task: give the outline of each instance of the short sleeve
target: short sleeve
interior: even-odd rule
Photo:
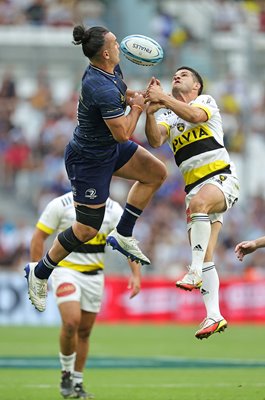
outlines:
[[[176,115],[170,110],[168,110],[164,112],[159,114],[156,118],[156,120],[157,124],[162,125],[167,129],[167,133],[169,137],[171,129],[175,126],[176,122]]]
[[[57,199],[54,199],[46,206],[39,219],[36,225],[39,229],[50,235],[56,231],[58,227],[60,222],[61,216],[60,202],[57,201]]]
[[[97,107],[99,108],[103,119],[109,119],[118,117],[124,115],[123,96],[120,92],[116,87],[106,87],[108,88],[101,87],[94,93],[93,98],[94,102],[95,102]]]
[[[209,120],[212,116],[212,115],[219,111],[216,102],[212,96],[206,95],[201,95],[197,97],[191,105],[195,107],[197,107],[203,109],[206,113]]]

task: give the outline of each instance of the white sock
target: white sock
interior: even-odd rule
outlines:
[[[83,372],[75,371],[73,373],[73,385],[76,386],[74,385],[79,384],[83,382]]]
[[[206,262],[203,264],[202,277],[202,286],[200,290],[203,296],[203,300],[205,305],[207,314],[207,318],[212,318],[218,320],[222,318],[220,311],[219,304],[219,278],[215,266],[213,262]]]
[[[74,370],[74,366],[76,358],[76,352],[68,356],[65,355],[60,352],[59,353],[59,358],[61,366],[62,371],[68,371],[73,372]]]
[[[191,269],[197,272],[199,276],[202,276],[202,269],[205,256],[209,241],[211,232],[211,225],[209,217],[207,214],[199,213],[195,213],[191,214],[191,224],[190,238],[192,251],[192,256]]]

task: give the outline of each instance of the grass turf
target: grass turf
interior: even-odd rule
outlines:
[[[219,400],[223,399],[230,400],[265,400],[265,390],[264,367],[254,368],[247,368],[245,363],[253,360],[260,361],[265,361],[264,337],[265,326],[249,325],[245,326],[241,325],[230,326],[225,333],[216,335],[206,340],[200,341],[194,338],[195,326],[161,325],[113,325],[97,324],[91,337],[91,357],[161,357],[182,358],[194,360],[242,360],[242,367],[232,368],[191,368],[184,367],[160,369],[126,368],[118,369],[114,368],[92,369],[89,365],[85,372],[85,381],[98,400],[157,400]],[[2,368],[0,372],[0,398],[4,400],[11,400],[60,399],[59,389],[60,371],[56,369],[8,369]],[[0,356],[23,356],[30,357],[46,356],[56,357],[58,353],[58,339],[59,327],[1,327]]]

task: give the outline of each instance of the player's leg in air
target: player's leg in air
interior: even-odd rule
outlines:
[[[123,214],[116,228],[107,236],[107,242],[113,249],[117,250],[133,261],[137,261],[143,264],[150,264],[150,260],[144,255],[138,246],[136,239],[133,236],[133,229],[136,222],[151,199],[167,177],[167,171],[164,164],[149,152],[139,145],[137,149],[128,161],[124,164],[124,157],[125,151],[123,151],[116,169],[114,175],[123,178],[136,181],[131,188],[129,192]],[[122,147],[128,146],[128,144],[121,144]],[[122,168],[118,166],[122,164]]]
[[[227,322],[220,313],[219,304],[219,278],[213,261],[214,253],[223,221],[223,213],[234,205],[238,199],[239,187],[237,179],[230,175],[220,175],[209,179],[204,183],[193,189],[186,197],[187,215],[187,221],[192,254],[192,262],[188,272],[182,279],[176,282],[176,286],[182,289],[190,291],[194,289],[200,289],[205,305],[207,313],[206,317],[202,323],[200,329],[196,332],[195,336],[199,339],[207,338],[213,334],[224,330],[227,326]]]
[[[39,262],[26,265],[25,269],[29,295],[32,304],[40,311],[44,311],[46,307],[47,287],[47,280],[58,263],[83,243],[95,237],[101,226],[105,211],[105,202],[109,196],[109,190],[111,179],[113,175],[136,181],[129,192],[125,209],[117,228],[107,237],[107,243],[133,261],[143,264],[150,264],[150,260],[142,253],[132,235],[133,228],[137,219],[156,191],[167,177],[167,171],[165,165],[149,152],[134,142],[129,141],[124,143],[120,143],[118,147],[118,155],[111,166],[108,164],[96,169],[92,162],[83,161],[78,164],[79,158],[78,153],[74,154],[69,145],[67,149],[68,155],[66,165],[67,172],[73,188],[79,195],[74,194],[76,214],[76,220],[71,227],[60,233],[54,241],[51,248]],[[88,189],[87,176],[90,177],[89,187],[94,189]],[[71,173],[74,165],[74,174]]]
[[[194,289],[199,289],[202,284],[202,271],[207,249],[211,239],[211,214],[224,212],[226,209],[225,197],[222,191],[217,187],[212,184],[206,183],[194,188],[186,197],[187,222],[189,233],[189,238],[191,249],[191,264],[188,268],[188,273],[180,280],[176,282],[176,286],[182,289],[190,291]]]
[[[227,322],[221,314],[219,303],[219,277],[213,260],[214,252],[222,225],[222,221],[216,221],[211,224],[211,235],[208,247],[206,252],[205,259],[202,270],[202,284],[200,288],[200,291],[202,295],[206,310],[206,317],[200,325],[200,327],[195,334],[195,338],[202,339],[207,338],[213,334],[224,331],[227,327]]]
[[[39,262],[27,264],[24,268],[28,285],[28,291],[30,300],[37,310],[44,311],[46,307],[47,289],[47,282],[54,269],[65,257],[76,249],[82,244],[90,240],[96,236],[100,228],[104,218],[105,210],[105,203],[109,195],[109,185],[111,177],[111,173],[106,169],[107,180],[106,185],[103,177],[100,181],[101,172],[96,169],[92,162],[88,164],[87,160],[81,159],[78,153],[73,150],[69,143],[66,148],[65,157],[65,163],[67,172],[73,191],[76,219],[72,226],[60,232],[54,241],[51,248]],[[97,188],[96,195],[87,188]],[[86,181],[89,176],[89,182]]]

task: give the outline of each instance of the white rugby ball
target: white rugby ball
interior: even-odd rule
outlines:
[[[146,36],[137,34],[133,34],[128,36],[123,39],[120,44],[120,48],[122,52],[128,60],[139,65],[146,66],[152,66],[157,64],[162,61],[163,57],[163,50],[159,43],[153,39]]]

